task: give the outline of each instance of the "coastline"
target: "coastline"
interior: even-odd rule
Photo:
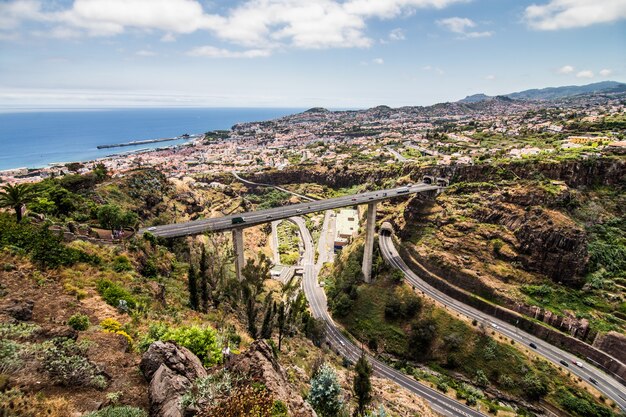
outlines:
[[[0,177],[5,177],[21,180],[31,179],[34,180],[39,180],[42,178],[35,176],[32,177],[28,174],[39,173],[44,174],[56,169],[64,169],[66,164],[73,163],[80,163],[86,165],[92,165],[100,163],[111,162],[119,158],[140,155],[145,155],[154,152],[159,152],[178,149],[179,148],[194,146],[202,142],[206,136],[205,134],[194,134],[189,137],[186,142],[153,148],[142,148],[119,152],[111,154],[101,157],[92,159],[57,162],[52,162],[42,166],[36,166],[30,167],[26,166],[8,169],[4,170],[0,170]],[[180,138],[175,138],[174,140],[180,140]],[[22,181],[26,183],[31,181]]]

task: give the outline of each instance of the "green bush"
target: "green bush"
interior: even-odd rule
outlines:
[[[78,331],[82,331],[87,330],[90,326],[90,321],[88,316],[78,313],[71,316],[68,320],[67,325]]]
[[[105,301],[110,305],[116,307],[120,307],[120,301],[124,301],[128,307],[131,309],[135,308],[137,303],[136,300],[132,294],[120,285],[106,279],[101,279],[97,281],[97,290]]]
[[[608,407],[594,403],[593,398],[586,398],[568,389],[562,388],[557,392],[557,399],[560,405],[567,411],[576,416],[585,417],[612,417],[616,415]]]
[[[321,417],[333,417],[337,415],[343,405],[341,386],[338,381],[336,373],[330,365],[324,363],[312,378],[310,382],[311,384],[311,389],[307,400]]]
[[[205,408],[217,406],[221,397],[229,394],[236,384],[240,381],[239,377],[229,372],[228,370],[223,369],[205,377],[199,378],[196,380],[190,390],[185,393],[181,399],[181,403],[182,407],[186,408],[190,406],[195,407],[201,402]]]
[[[186,326],[182,326],[177,328],[169,329],[160,337],[161,340],[168,341],[173,341],[185,347],[195,354],[202,362],[206,366],[213,366],[221,361],[221,349],[217,342],[217,333],[212,327]]]
[[[13,341],[4,339],[0,339],[0,373],[7,373],[14,372],[18,370],[22,367],[23,363],[20,356],[22,348],[22,345]]]
[[[271,417],[289,417],[288,410],[288,409],[284,402],[283,402],[279,400],[275,400],[272,406],[271,413]]]
[[[133,270],[133,266],[129,259],[125,256],[121,255],[116,257],[113,261],[113,263],[112,267],[114,271],[119,272],[131,271]]]
[[[88,414],[83,417],[148,417],[148,414],[143,410],[139,408],[128,406],[109,406],[102,409]]]
[[[97,367],[86,358],[87,345],[80,343],[76,343],[73,339],[57,338],[44,344],[41,349],[41,364],[43,369],[50,377],[55,384],[66,386],[92,386],[103,390],[107,384],[106,380]]]
[[[40,329],[40,327],[34,324],[20,322],[15,324],[9,323],[0,323],[0,339],[8,338],[9,339],[16,339],[27,338]]]

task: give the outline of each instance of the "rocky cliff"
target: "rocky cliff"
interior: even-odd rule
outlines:
[[[432,174],[449,178],[454,182],[466,181],[470,182],[509,179],[530,179],[545,178],[564,181],[570,188],[585,185],[614,185],[626,183],[626,160],[616,158],[595,158],[597,159],[562,161],[547,161],[543,162],[523,160],[498,164],[458,165],[423,168],[413,163],[375,167],[368,166],[358,167],[341,166],[330,168],[318,166],[293,166],[281,171],[275,170],[262,171],[249,176],[253,181],[278,185],[309,183],[313,182],[335,188],[349,187],[358,184],[383,184],[385,180],[408,176],[414,181],[419,181],[425,174]],[[232,177],[225,174],[224,179],[230,182]]]

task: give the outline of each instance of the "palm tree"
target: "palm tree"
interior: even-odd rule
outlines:
[[[14,209],[16,214],[17,222],[21,222],[22,218],[22,210],[24,205],[33,198],[33,188],[28,184],[19,184],[15,185],[7,184],[0,189],[0,207],[10,207]]]

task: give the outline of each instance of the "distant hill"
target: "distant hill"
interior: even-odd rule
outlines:
[[[573,86],[552,87],[540,89],[533,89],[507,94],[499,97],[504,97],[517,100],[534,100],[539,101],[560,99],[574,96],[587,94],[608,93],[626,92],[626,84],[613,81],[604,81],[587,85],[577,86]],[[495,98],[481,93],[468,96],[458,102],[465,103],[474,103]]]

